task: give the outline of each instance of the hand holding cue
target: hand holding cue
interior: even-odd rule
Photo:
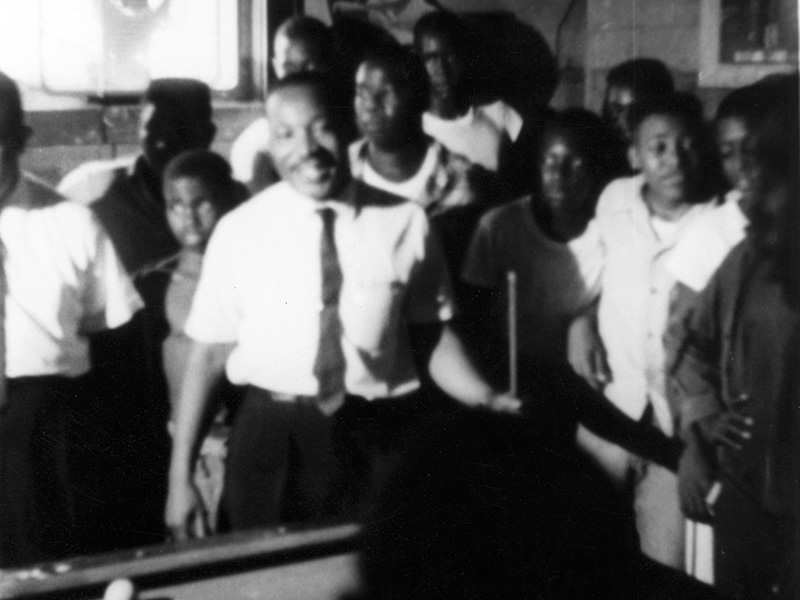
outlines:
[[[517,302],[516,275],[515,271],[508,271],[507,275],[508,293],[508,329],[509,351],[509,361],[510,393],[513,397],[517,397],[518,393],[517,352]]]

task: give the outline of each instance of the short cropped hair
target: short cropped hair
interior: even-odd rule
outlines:
[[[144,101],[151,103],[156,106],[165,108],[176,114],[200,124],[211,123],[212,119],[211,91],[208,85],[198,80],[186,78],[164,78],[151,81],[144,95]]]
[[[800,101],[798,97],[797,80],[794,78],[793,84],[780,88],[783,92],[770,105],[766,112],[759,121],[753,134],[753,150],[755,159],[775,178],[779,180],[794,179],[795,188],[800,167]]]
[[[672,75],[666,65],[661,61],[650,58],[638,58],[626,61],[616,66],[609,71],[606,78],[607,87],[628,87],[634,91],[638,98],[646,98],[661,95],[668,95],[674,93],[674,81]]]
[[[190,150],[180,154],[170,161],[164,171],[163,179],[165,183],[182,178],[194,178],[203,182],[213,193],[213,201],[217,209],[221,212],[226,212],[236,206],[239,202],[239,191],[237,182],[233,179],[231,166],[221,155],[208,150]]]
[[[733,117],[742,119],[751,126],[767,112],[771,103],[767,92],[767,86],[755,84],[737,89],[726,95],[720,103],[715,116],[717,123],[723,119]]]
[[[411,101],[414,112],[421,114],[428,108],[430,91],[429,86],[429,80],[424,65],[419,57],[408,49],[398,44],[385,44],[367,52],[361,61],[361,65],[370,64],[382,68],[391,82],[399,92],[404,93]]]
[[[334,47],[333,36],[330,28],[324,23],[316,18],[305,16],[296,16],[288,19],[281,24],[276,32],[276,37],[283,36],[292,41],[302,42],[312,47],[316,55],[330,63]]]
[[[327,109],[333,118],[333,124],[338,128],[347,128],[352,110],[352,99],[348,105],[342,104],[340,95],[329,77],[322,73],[310,71],[303,72],[291,73],[271,85],[267,93],[267,101],[276,94],[284,90],[295,87],[308,87],[312,88],[318,99]]]
[[[545,150],[544,144],[547,134],[554,133],[564,134],[574,141],[579,152],[588,159],[591,174],[596,179],[595,185],[602,188],[608,181],[612,173],[610,167],[608,152],[610,131],[608,127],[597,114],[581,108],[569,108],[559,112],[553,113],[545,123],[539,146],[540,157]]]
[[[444,38],[450,41],[455,51],[459,54],[463,54],[467,48],[467,42],[468,38],[466,26],[461,17],[451,12],[440,10],[439,11],[431,12],[421,17],[414,26],[413,34],[415,46],[419,44],[422,37],[426,35],[440,37]]]
[[[544,133],[554,132],[565,133],[572,139],[576,141],[581,151],[593,155],[607,151],[603,146],[607,139],[607,127],[599,116],[587,110],[579,108],[569,108],[559,112],[553,113],[544,124]]]
[[[15,81],[0,71],[0,144],[7,148],[20,152],[24,146],[27,130],[24,124],[24,114],[20,91]]]
[[[635,136],[644,120],[654,115],[675,117],[682,120],[691,133],[697,137],[699,142],[703,140],[704,128],[703,106],[697,97],[688,93],[675,93],[666,96],[646,99],[636,102],[631,106],[628,118],[628,123],[630,130]]]

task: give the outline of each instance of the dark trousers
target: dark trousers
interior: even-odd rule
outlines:
[[[287,522],[339,520],[357,517],[362,500],[375,480],[433,412],[425,394],[420,392],[397,399],[367,400],[349,395],[342,408],[330,417],[322,413],[312,398],[301,397],[288,401],[275,400],[270,392],[250,387],[234,422],[229,443],[224,499],[232,529],[244,529],[274,525]]]
[[[762,508],[760,503],[738,489],[734,484],[724,482],[722,492],[715,506],[715,585],[722,594],[735,600],[783,599],[787,600],[796,598],[792,589],[792,537],[796,527],[792,518],[769,513]]]
[[[48,376],[20,378],[8,380],[6,403],[0,412],[0,567],[18,566],[37,561],[56,559],[80,552],[76,544],[75,499],[73,495],[68,466],[67,443],[67,419],[70,404],[80,395],[78,382],[62,377]]]

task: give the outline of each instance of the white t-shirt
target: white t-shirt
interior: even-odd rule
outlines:
[[[514,270],[517,275],[518,319],[518,338],[520,351],[532,358],[559,361],[566,360],[566,337],[569,324],[576,315],[587,307],[592,300],[583,283],[576,260],[568,246],[551,239],[542,232],[533,216],[532,198],[528,196],[492,210],[482,218],[473,238],[463,266],[462,280],[477,287],[506,290],[507,273]],[[493,321],[507,329],[507,293],[494,294]]]
[[[348,392],[370,398],[392,397],[410,392],[419,386],[406,331],[407,322],[439,322],[452,316],[452,292],[441,250],[430,232],[427,218],[420,207],[355,181],[346,188],[342,201],[321,202],[301,195],[286,182],[276,183],[224,217],[216,227],[205,256],[203,270],[186,329],[188,336],[203,343],[235,343],[226,366],[230,381],[288,394],[314,395],[319,387],[312,370],[319,343],[319,315],[322,308],[320,249],[323,222],[318,212],[323,204],[336,210],[335,239],[344,280],[338,309],[343,326],[342,345],[346,361],[345,383]]]
[[[471,107],[465,115],[451,120],[444,120],[429,112],[423,113],[423,130],[429,135],[440,142],[452,152],[467,157],[473,164],[478,164],[493,172],[498,170],[501,147],[506,137],[513,142],[518,138],[523,125],[523,118],[512,108],[500,100],[491,104],[475,107]]]
[[[749,220],[742,211],[740,204],[741,194],[734,190],[727,194],[724,203],[698,218],[690,225],[675,248],[666,264],[666,268],[676,280],[698,293],[702,291],[730,251],[744,239]]]
[[[363,181],[369,185],[400,197],[416,201],[426,197],[425,190],[429,179],[438,165],[438,148],[432,143],[429,147],[425,157],[418,171],[410,178],[402,182],[394,182],[385,178],[374,170],[370,165],[368,160],[364,160]]]
[[[114,249],[109,238],[89,209],[74,202],[67,202],[53,190],[24,175],[0,214],[0,238],[5,249],[4,267],[7,282],[6,307],[6,373],[8,377],[51,375],[79,376],[90,369],[89,345],[85,333],[120,326],[128,321],[143,305]]]
[[[250,124],[235,140],[230,151],[230,162],[234,178],[243,183],[248,183],[254,179],[254,167],[257,155],[268,153],[268,149],[270,133],[268,122],[266,118],[262,117]]]

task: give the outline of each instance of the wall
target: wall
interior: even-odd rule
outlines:
[[[110,158],[137,153],[139,148],[137,138],[139,106],[84,106],[72,109],[27,111],[27,120],[34,133],[22,160],[22,167],[54,185],[67,173],[85,161]],[[212,149],[227,157],[232,142],[245,127],[264,112],[261,103],[215,102],[213,116],[217,131]]]
[[[611,67],[625,60],[638,57],[652,57],[663,61],[672,70],[678,89],[697,93],[703,101],[708,115],[712,115],[719,101],[728,90],[719,88],[697,88],[701,37],[700,26],[701,3],[705,0],[587,0],[587,50],[585,64],[585,104],[589,109],[598,110],[601,104],[606,74]]]

